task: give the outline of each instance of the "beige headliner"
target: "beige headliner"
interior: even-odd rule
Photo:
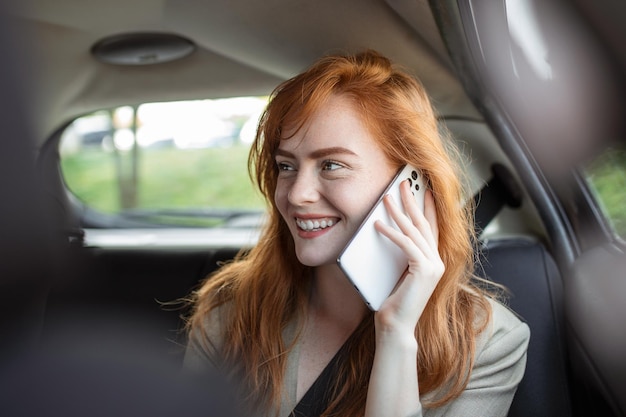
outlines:
[[[221,97],[244,94],[267,94],[276,84],[300,71],[322,54],[372,48],[380,51],[414,72],[428,89],[439,112],[444,116],[479,117],[455,77],[426,1],[396,0],[268,0],[262,1],[240,0],[110,0],[97,2],[84,0],[26,0],[18,3],[13,13],[20,28],[21,45],[34,46],[37,52],[32,58],[35,83],[31,83],[36,121],[35,131],[41,143],[56,128],[77,115],[97,109],[123,104],[191,98]],[[193,40],[200,47],[194,54],[180,61],[141,67],[120,67],[99,63],[90,54],[91,45],[106,36],[133,31],[156,31],[180,34]]]

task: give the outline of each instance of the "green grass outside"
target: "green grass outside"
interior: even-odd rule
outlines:
[[[141,149],[138,161],[138,181],[136,193],[137,208],[146,209],[173,208],[263,208],[264,204],[260,195],[253,186],[248,175],[247,166],[248,147],[240,145],[230,148],[216,148],[180,150],[174,148],[156,149]],[[129,181],[132,161],[130,153],[121,154],[117,163],[115,153],[104,152],[100,149],[84,150],[72,156],[67,156],[62,159],[62,168],[66,182],[69,188],[77,197],[88,205],[103,212],[114,213],[123,209],[119,190],[120,174]]]
[[[605,214],[610,218],[615,230],[621,237],[626,239],[626,151],[622,150],[610,150],[596,160],[586,171],[589,180],[598,196]]]

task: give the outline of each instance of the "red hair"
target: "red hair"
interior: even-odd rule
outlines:
[[[441,134],[440,127],[426,92],[420,83],[406,72],[394,67],[389,60],[371,50],[357,55],[324,57],[303,73],[279,85],[274,91],[260,122],[257,136],[250,153],[249,168],[269,206],[269,219],[257,245],[245,255],[226,265],[208,279],[194,295],[195,308],[187,326],[197,334],[203,335],[204,317],[223,303],[231,303],[221,353],[229,363],[236,364],[256,405],[270,407],[279,405],[287,355],[290,348],[281,338],[286,325],[306,309],[307,289],[312,271],[297,261],[290,233],[274,202],[278,171],[273,157],[286,130],[293,131],[303,126],[331,95],[341,95],[351,99],[367,128],[379,142],[387,157],[398,166],[409,163],[421,169],[433,194],[439,223],[439,251],[446,268],[415,330],[419,347],[417,372],[421,394],[441,389],[429,407],[438,406],[458,396],[466,386],[473,362],[476,335],[487,325],[491,313],[487,297],[472,282],[474,263],[474,227],[471,207],[465,204],[457,151],[449,140]],[[348,355],[341,367],[327,415],[357,416],[363,414],[370,371],[374,355],[374,335],[373,314],[368,314],[349,342]]]

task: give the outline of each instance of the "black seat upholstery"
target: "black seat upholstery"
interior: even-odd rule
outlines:
[[[554,261],[543,245],[529,239],[519,238],[488,241],[483,249],[482,265],[477,270],[478,274],[504,286],[510,291],[509,306],[515,312],[529,325],[531,332],[527,358],[526,373],[518,388],[509,413],[509,417],[525,416],[542,417],[554,416],[565,417],[573,415],[568,384],[563,313],[563,289],[560,275]]]

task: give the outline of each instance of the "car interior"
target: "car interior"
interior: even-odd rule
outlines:
[[[184,316],[190,307],[182,301],[219,266],[254,245],[263,213],[236,212],[223,227],[181,227],[99,212],[71,190],[63,166],[62,138],[75,120],[98,111],[147,103],[244,97],[267,97],[279,83],[293,76],[323,55],[375,49],[416,75],[428,91],[442,125],[462,151],[467,164],[468,200],[475,202],[477,231],[476,274],[506,287],[509,307],[532,329],[526,371],[508,416],[626,416],[626,333],[622,325],[626,287],[625,240],[614,233],[577,168],[582,161],[607,146],[624,146],[622,112],[626,55],[623,49],[625,8],[607,1],[533,2],[524,11],[511,2],[396,0],[293,1],[155,0],[80,2],[69,0],[16,0],[3,6],[0,51],[10,65],[0,71],[4,140],[0,140],[0,189],[2,193],[0,246],[6,254],[0,264],[5,358],[42,346],[70,346],[78,351],[90,342],[103,347],[111,339],[141,340],[141,347],[180,366],[185,350]],[[534,79],[531,46],[518,39],[536,39],[529,21],[542,29],[545,43],[559,52],[539,62],[557,75]],[[529,16],[523,38],[516,38],[515,17]],[[558,141],[568,134],[573,144]],[[576,144],[576,135],[587,138]]]

